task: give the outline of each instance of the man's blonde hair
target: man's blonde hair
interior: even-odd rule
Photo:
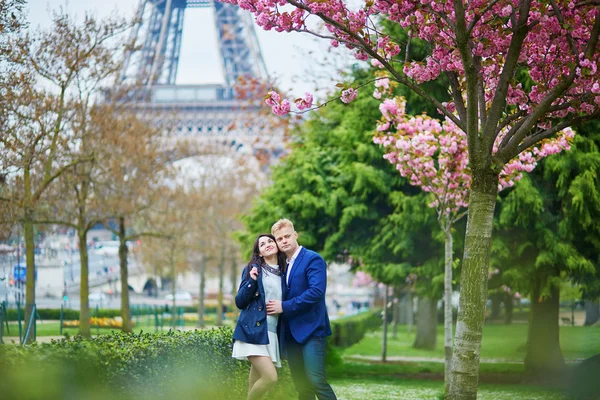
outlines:
[[[291,227],[292,230],[294,230],[294,227],[292,222],[288,219],[283,218],[285,219],[280,219],[275,223],[273,225],[271,229],[271,234],[273,234],[277,231],[285,227]]]

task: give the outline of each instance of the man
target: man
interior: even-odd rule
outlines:
[[[294,384],[299,394],[299,400],[314,400],[316,395],[319,400],[333,400],[337,399],[331,387],[326,381],[325,366],[326,337],[331,335],[330,324],[325,304],[325,297],[327,278],[325,262],[320,255],[299,245],[297,241],[298,235],[295,231],[292,222],[286,219],[281,219],[274,224],[271,231],[275,237],[279,249],[286,254],[288,263],[282,301],[271,301],[266,305],[268,315],[282,314],[280,334]]]

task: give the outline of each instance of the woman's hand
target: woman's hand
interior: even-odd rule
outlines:
[[[258,276],[258,271],[257,267],[252,267],[251,271],[250,272],[250,277],[254,280],[256,281]]]

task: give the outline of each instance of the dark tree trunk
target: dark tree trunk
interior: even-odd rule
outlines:
[[[491,305],[491,310],[490,319],[494,320],[499,319],[500,315],[502,302],[504,298],[504,293],[498,293],[490,295]]]
[[[594,302],[587,300],[584,303],[585,317],[584,326],[588,326],[596,324],[600,321],[600,302]]]
[[[387,356],[387,342],[388,320],[388,305],[387,307],[388,299],[388,285],[385,285],[384,291],[383,306],[383,323],[382,346],[382,362],[385,364]]]
[[[436,348],[437,332],[437,301],[423,297],[419,297],[418,300],[416,332],[416,337],[413,346],[415,348],[432,350]]]
[[[529,323],[527,346],[527,353],[525,357],[525,371],[529,378],[538,381],[551,381],[559,377],[564,372],[566,367],[560,346],[559,337],[559,288],[555,287],[550,289],[550,296],[541,299],[542,283],[537,283],[532,291],[531,302],[531,309]]]
[[[513,314],[513,300],[514,300],[511,294],[507,293],[506,292],[504,299],[504,306],[505,314],[504,323],[507,324],[512,324]]]

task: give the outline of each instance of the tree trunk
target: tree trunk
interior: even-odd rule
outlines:
[[[235,252],[231,252],[231,262],[232,260],[231,267],[230,276],[232,300],[234,299],[237,292],[237,281],[239,272],[237,263],[236,254]],[[236,321],[239,314],[239,310],[232,304],[233,320]]]
[[[392,338],[397,339],[399,321],[400,319],[400,303],[399,299],[400,295],[400,287],[394,287],[392,303],[392,310],[393,314],[392,321]]]
[[[419,297],[418,300],[417,312],[416,337],[413,346],[415,348],[432,350],[436,348],[437,334],[437,305],[435,300],[423,297]]]
[[[127,258],[128,254],[128,250],[126,242],[125,229],[125,220],[122,215],[119,219],[119,242],[120,240],[119,249],[120,272],[121,288],[121,307],[122,331],[129,333],[132,331],[130,315],[130,302],[129,297],[128,274],[128,263]]]
[[[175,245],[172,239],[171,242],[170,256],[171,278],[171,293],[173,297],[172,301],[171,320],[171,324],[174,330],[176,328],[177,320],[176,297],[176,275],[174,255],[175,249]]]
[[[409,291],[408,295],[408,300],[407,317],[408,321],[407,322],[407,332],[411,334],[414,324],[414,312],[413,308],[414,306],[413,295],[412,291]]]
[[[450,383],[450,375],[452,364],[452,335],[453,337],[452,326],[453,319],[452,310],[452,277],[453,241],[450,224],[448,224],[444,230],[445,240],[445,261],[444,284],[444,361],[445,365],[444,374],[444,390],[445,396],[448,396]]]
[[[31,210],[26,210],[24,221],[24,233],[26,260],[26,289],[25,328],[25,333],[28,330],[30,321],[33,321],[34,326],[30,327],[32,331],[36,323],[35,318],[32,319],[33,308],[36,301],[35,286],[35,250],[34,225]],[[28,339],[28,343],[32,342],[34,336],[31,332]]]
[[[205,305],[204,301],[205,297],[206,275],[206,262],[205,258],[202,254],[200,257],[199,270],[199,293],[198,316],[198,327],[202,329],[205,325],[204,321],[205,309]]]
[[[545,298],[541,298],[542,286],[542,282],[536,282],[531,298],[531,309],[529,321],[527,347],[527,353],[524,361],[526,374],[534,380],[549,381],[559,378],[566,368],[559,341],[559,307],[560,291],[558,287],[554,287],[550,288],[550,295]]]
[[[385,285],[384,291],[383,304],[383,324],[382,347],[382,362],[385,363],[387,356],[387,339],[388,317],[388,285]]]
[[[449,397],[453,400],[475,400],[477,396],[481,342],[487,296],[487,283],[491,242],[493,217],[498,189],[498,177],[490,168],[482,170],[473,170],[473,181],[470,189],[469,208],[464,248],[464,252],[461,275],[460,298],[452,361],[452,368]]]
[[[596,324],[600,321],[600,302],[594,302],[587,299],[584,303],[585,317],[584,326],[588,326]]]
[[[491,301],[491,311],[490,318],[491,320],[495,320],[499,318],[501,309],[502,302],[504,299],[504,294],[502,293],[497,293],[489,296]]]
[[[80,260],[80,319],[79,334],[85,337],[91,337],[90,324],[89,293],[89,270],[87,244],[87,230],[81,227],[78,231]]]
[[[221,255],[218,266],[219,280],[219,285],[217,298],[216,323],[217,326],[223,326],[223,294],[224,296],[223,290],[225,275],[225,252],[226,254],[225,246],[222,247]]]
[[[505,315],[504,323],[507,324],[512,324],[513,312],[513,298],[512,294],[506,293],[504,297],[504,302],[503,300],[504,305]]]

